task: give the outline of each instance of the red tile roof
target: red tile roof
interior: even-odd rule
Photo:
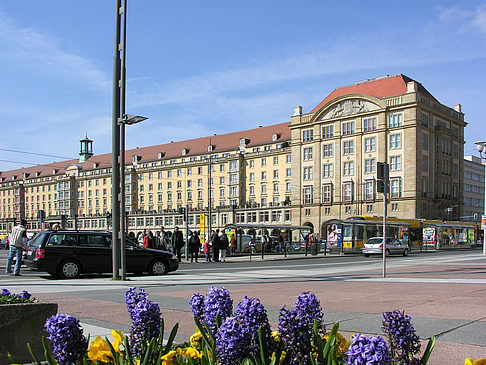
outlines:
[[[274,134],[278,134],[278,142],[290,141],[291,137],[291,133],[289,128],[290,122],[283,123],[230,133],[199,138],[128,150],[125,152],[125,163],[128,164],[132,162],[132,156],[137,155],[142,157],[140,163],[157,160],[160,152],[164,153],[163,159],[170,159],[182,157],[182,149],[188,149],[186,156],[208,154],[209,138],[213,147],[213,153],[219,153],[234,150],[240,145],[240,139],[244,138],[248,140],[247,147],[251,147],[271,143]],[[28,179],[35,178],[38,172],[38,178],[55,175],[52,170],[57,170],[56,175],[65,173],[65,169],[70,165],[80,165],[85,172],[93,169],[93,164],[97,163],[96,168],[104,168],[111,167],[112,162],[111,153],[106,154],[92,156],[85,162],[81,163],[76,159],[29,167],[19,169],[0,172],[0,178],[4,178],[3,182],[23,180],[23,173],[29,173]]]
[[[397,74],[399,75],[387,76],[378,78],[335,89],[335,90],[328,95],[323,101],[312,110],[312,113],[316,112],[329,101],[343,95],[350,94],[363,94],[373,96],[379,99],[404,94],[407,90],[407,82],[414,81],[418,84],[418,92],[438,102],[421,84],[412,79],[402,74]]]

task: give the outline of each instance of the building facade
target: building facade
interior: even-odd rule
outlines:
[[[485,168],[484,164],[479,157],[473,156],[464,156],[464,210],[462,220],[480,223],[481,221],[481,217],[484,213],[485,183]]]
[[[444,219],[452,207],[455,216],[462,216],[464,174],[463,176],[464,115],[459,104],[452,108],[442,105],[419,83],[403,75],[394,75],[361,82],[336,89],[309,113],[304,113],[299,105],[288,122],[237,132],[140,148],[125,152],[127,229],[137,232],[143,229],[171,228],[185,224],[180,208],[186,208],[188,229],[199,229],[201,214],[205,214],[205,226],[222,228],[226,223],[287,224],[311,226],[319,234],[324,222],[333,218],[346,218],[355,215],[383,215],[382,194],[377,193],[376,162],[389,163],[390,183],[388,217]],[[0,173],[0,231],[8,231],[16,218],[27,217],[33,230],[41,230],[39,218],[43,216],[48,224],[58,220],[67,227],[106,230],[109,224],[107,213],[111,211],[111,154],[93,155],[92,142],[87,137],[81,141],[80,159],[8,171]]]

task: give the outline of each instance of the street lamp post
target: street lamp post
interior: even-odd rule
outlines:
[[[120,153],[121,158],[120,161],[120,247],[121,253],[120,257],[121,265],[121,280],[126,280],[126,250],[125,252],[126,244],[126,229],[125,188],[126,184],[125,177],[125,125],[130,125],[139,123],[147,119],[146,117],[127,114],[118,119],[118,124],[120,127],[120,144],[121,148]]]
[[[486,142],[482,141],[477,141],[479,142],[475,142],[477,150],[478,150],[480,157],[481,158],[486,161],[486,155],[485,146]],[[482,242],[483,246],[483,255],[486,255],[486,246],[485,242],[486,236],[486,224],[483,228],[483,238]],[[486,217],[486,163],[485,165],[485,183],[484,190],[485,194],[484,201],[484,214]]]

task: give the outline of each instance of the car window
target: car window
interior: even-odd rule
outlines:
[[[72,234],[57,233],[53,233],[49,238],[48,243],[47,241],[47,246],[69,246],[76,245],[77,241],[77,239],[76,235]]]
[[[382,238],[375,238],[373,239],[369,239],[367,243],[370,244],[381,244],[383,240]]]
[[[109,247],[109,245],[107,241],[106,240],[104,235],[92,234],[84,234],[79,236],[79,245],[81,246],[96,247]]]

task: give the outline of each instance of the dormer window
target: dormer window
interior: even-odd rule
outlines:
[[[159,152],[158,155],[158,159],[160,159],[164,157],[165,156],[165,152]]]
[[[26,173],[28,172],[24,173],[23,174],[24,179],[27,179],[30,175],[30,173]]]
[[[245,138],[241,138],[240,141],[240,147],[245,147],[250,141],[249,139]]]
[[[132,162],[133,160],[133,164],[138,164],[138,162],[140,162],[142,158],[141,156],[137,155],[133,155]]]
[[[42,172],[38,171],[35,173],[35,177],[39,177],[41,173]]]
[[[183,149],[182,150],[182,155],[186,155],[189,151],[189,150],[185,148]]]
[[[54,175],[58,172],[58,169],[53,169],[52,172],[53,176]]]
[[[272,141],[277,141],[279,138],[280,137],[279,134],[275,133],[272,135]]]
[[[13,175],[12,178],[12,180],[15,180],[17,177],[17,175]]]
[[[99,165],[99,163],[95,162],[93,164],[93,168],[97,168]]]
[[[208,152],[212,152],[214,150],[214,146],[213,145],[209,145],[208,148]]]

